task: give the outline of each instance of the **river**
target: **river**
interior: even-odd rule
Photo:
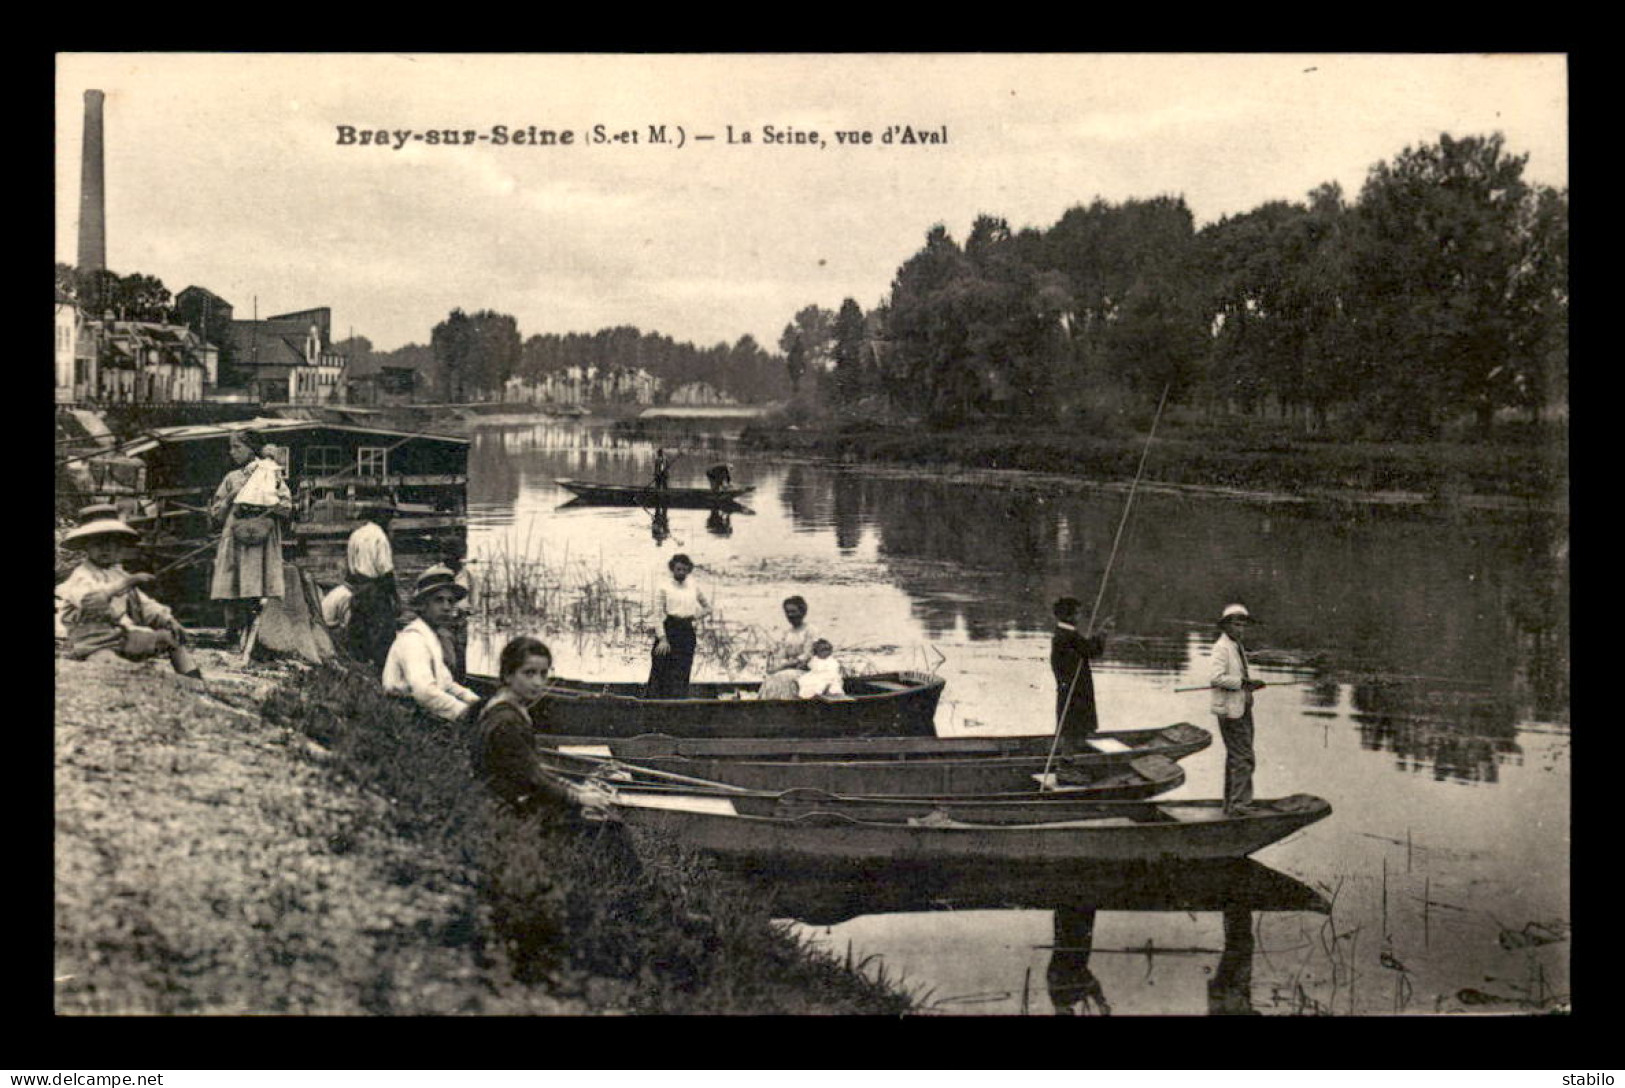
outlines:
[[[1091,888],[1003,888],[985,879],[950,882],[913,897],[894,889],[849,889],[832,907],[829,887],[779,891],[802,937],[909,987],[935,1012],[988,1014],[1115,1013],[1414,1014],[1535,1011],[1566,1007],[1569,984],[1570,844],[1569,598],[1566,524],[1544,511],[1425,512],[1139,490],[1098,612],[1116,625],[1094,678],[1103,730],[1187,722],[1214,730],[1205,693],[1174,690],[1201,683],[1219,608],[1243,600],[1262,621],[1253,634],[1254,675],[1269,683],[1255,703],[1258,796],[1310,793],[1331,801],[1333,815],[1257,853],[1250,891],[1178,885],[1157,896]],[[947,679],[936,727],[943,736],[1043,733],[1053,726],[1053,685],[1047,661],[1052,599],[1069,593],[1093,607],[1128,497],[1125,486],[1060,487],[1027,480],[964,482],[886,468],[780,463],[713,436],[711,450],[689,443],[671,471],[674,486],[704,485],[704,466],[723,455],[753,491],[730,517],[673,509],[663,526],[640,508],[569,506],[555,478],[645,483],[655,446],[589,420],[478,429],[470,458],[470,554],[477,580],[530,559],[644,605],[673,553],[688,553],[714,601],[717,635],[696,665],[695,678],[748,678],[749,654],[782,619],[781,598],[799,592],[848,669],[921,668]],[[647,645],[624,628],[600,638],[548,636],[560,675],[643,680]],[[1183,761],[1188,781],[1168,798],[1218,797],[1223,745],[1214,746]],[[473,638],[470,666],[488,672],[512,621]],[[1327,909],[1304,909],[1311,890]]]

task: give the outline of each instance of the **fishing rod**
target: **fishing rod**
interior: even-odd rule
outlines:
[[[1092,636],[1107,584],[1129,516],[1135,494],[1147,462],[1151,444],[1171,387],[1171,378],[1165,385],[1142,454],[1115,536],[1111,552],[1091,612],[1086,637]],[[1075,694],[1077,681],[1087,661],[1087,654],[1081,656],[1067,689],[1067,697],[1058,713],[1055,732],[1043,772],[1043,781],[1047,781],[1059,742],[1066,715]]]

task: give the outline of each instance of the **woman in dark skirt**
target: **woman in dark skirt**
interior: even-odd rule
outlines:
[[[667,563],[672,576],[657,589],[656,612],[662,617],[662,630],[656,634],[652,652],[652,662],[646,693],[647,698],[686,698],[697,641],[695,622],[710,611],[709,599],[702,587],[690,577],[695,565],[686,554],[677,554]]]

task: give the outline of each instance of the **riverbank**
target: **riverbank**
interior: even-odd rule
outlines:
[[[1350,503],[1395,507],[1566,510],[1567,451],[1565,442],[1510,438],[1496,442],[1447,442],[1420,444],[1315,441],[1272,434],[1265,428],[1166,427],[1160,428],[1147,456],[1142,487],[1224,494],[1268,501]],[[935,431],[892,424],[765,424],[747,428],[740,438],[744,448],[788,457],[853,462],[962,477],[978,483],[1061,487],[1125,484],[1133,479],[1147,448],[1145,434],[1081,434],[1002,428]]]
[[[55,1011],[60,1014],[305,1014],[904,1013],[911,1000],[804,946],[768,916],[764,898],[671,843],[620,838],[615,827],[579,826],[564,812],[520,818],[491,805],[472,779],[459,735],[429,729],[343,669],[234,665],[225,655],[202,650],[207,692],[158,665],[56,661]]]

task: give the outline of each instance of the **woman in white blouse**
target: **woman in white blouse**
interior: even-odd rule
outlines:
[[[672,577],[658,587],[656,597],[656,613],[663,617],[661,633],[657,633],[653,647],[651,668],[645,695],[650,698],[686,698],[697,640],[695,622],[710,611],[709,597],[696,581],[689,580],[695,565],[686,554],[677,554],[667,563]]]

